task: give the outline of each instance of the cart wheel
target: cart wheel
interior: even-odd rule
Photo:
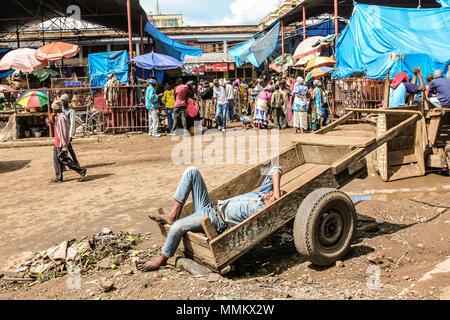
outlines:
[[[322,266],[328,266],[343,258],[349,251],[356,228],[357,217],[354,205],[350,198],[344,193],[335,189],[328,188],[316,190],[307,196],[302,203],[298,211],[295,219],[293,232],[296,247],[299,253],[303,255],[314,264]]]

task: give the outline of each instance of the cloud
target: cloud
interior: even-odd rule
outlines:
[[[236,0],[230,4],[231,16],[223,18],[220,24],[225,25],[233,25],[258,24],[260,20],[266,15],[273,11],[277,8],[278,0]]]
[[[194,26],[217,25],[243,25],[247,24],[252,25],[258,24],[261,18],[277,8],[278,0],[222,0],[218,1],[204,0],[166,0],[159,1],[161,10],[163,14],[179,13],[183,15],[184,24]],[[156,0],[140,0],[141,5],[148,11],[154,11],[156,7]]]

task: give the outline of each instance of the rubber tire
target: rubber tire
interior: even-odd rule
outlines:
[[[327,188],[316,190],[307,196],[302,203],[298,211],[295,219],[293,232],[295,245],[298,252],[314,264],[320,266],[328,266],[332,265],[337,261],[343,259],[347,254],[350,249],[353,239],[357,229],[357,216],[355,207],[351,199],[344,193],[336,189]],[[322,211],[334,208],[339,207],[340,215],[343,221],[342,226],[343,231],[337,241],[335,248],[327,249],[322,246],[317,238],[318,234],[319,221],[322,216]]]

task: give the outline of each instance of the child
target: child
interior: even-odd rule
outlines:
[[[244,131],[247,131],[247,126],[250,126],[252,129],[252,122],[251,118],[247,116],[247,109],[246,111],[244,107],[244,109],[242,109],[242,115],[239,120],[243,122],[243,125]]]
[[[79,167],[68,155],[68,149],[70,142],[70,123],[66,115],[62,111],[62,105],[61,101],[57,101],[52,104],[52,108],[55,113],[51,120],[54,125],[54,133],[55,137],[54,150],[54,158],[53,156],[55,173],[56,178],[50,182],[54,183],[63,182],[63,171],[64,165],[75,171],[81,176],[79,180],[80,182],[84,179],[86,175],[87,169]]]

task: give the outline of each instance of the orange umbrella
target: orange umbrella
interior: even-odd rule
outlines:
[[[75,56],[79,53],[80,49],[78,46],[73,44],[60,42],[54,42],[46,45],[38,49],[36,53],[36,58],[41,61],[46,61],[44,60],[53,61],[60,60],[64,58],[71,58]]]

